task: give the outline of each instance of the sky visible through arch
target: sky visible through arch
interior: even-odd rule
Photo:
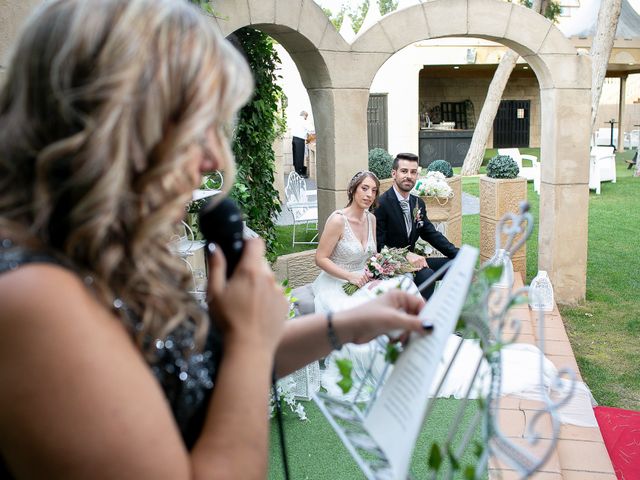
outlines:
[[[316,3],[323,7],[329,8],[334,14],[339,12],[341,7],[344,3],[347,7],[352,7],[354,8],[361,4],[363,0],[315,0]],[[627,0],[630,5],[638,12],[640,13],[640,0]],[[582,4],[598,4],[601,2],[584,2],[583,0]],[[372,2],[377,0],[369,0]],[[417,4],[419,0],[416,0]]]

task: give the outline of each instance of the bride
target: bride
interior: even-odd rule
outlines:
[[[375,231],[377,218],[369,211],[376,203],[378,197],[379,181],[374,172],[362,171],[355,174],[347,188],[348,202],[345,208],[337,210],[330,215],[320,238],[316,254],[316,263],[322,271],[312,285],[316,312],[334,312],[357,306],[391,289],[400,289],[419,296],[419,292],[410,275],[403,275],[384,280],[372,280],[365,267],[368,259],[377,252]],[[342,349],[331,354],[325,361],[326,369],[323,373],[322,383],[329,393],[335,396],[351,399],[355,391],[343,397],[342,392],[337,385],[340,376],[335,361],[341,358],[346,358],[352,361],[354,384],[365,379],[365,385],[372,389],[384,365],[384,356],[377,341],[362,345],[344,345]],[[348,295],[342,288],[348,282],[361,287],[352,295]],[[374,357],[371,375],[366,374]],[[366,392],[357,398],[365,401]]]

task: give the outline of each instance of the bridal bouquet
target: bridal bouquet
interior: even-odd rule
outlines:
[[[419,196],[429,196],[449,198],[453,196],[453,191],[447,182],[445,177],[441,172],[435,171],[430,171],[425,176],[418,179],[412,193],[413,193]]]
[[[384,246],[380,253],[375,254],[369,258],[365,266],[368,276],[373,279],[387,279],[394,276],[415,271],[415,269],[407,259],[408,248],[391,248]],[[352,283],[348,282],[343,285],[344,290],[347,295],[353,295],[360,288]]]

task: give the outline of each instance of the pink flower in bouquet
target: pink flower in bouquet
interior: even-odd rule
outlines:
[[[369,258],[365,267],[369,278],[376,279],[386,279],[398,275],[414,271],[415,269],[406,258],[408,248],[392,248],[384,247],[381,252],[376,254]],[[351,295],[359,289],[357,285],[347,282],[342,286],[346,294]]]

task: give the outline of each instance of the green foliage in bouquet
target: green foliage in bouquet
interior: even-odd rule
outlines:
[[[513,179],[517,177],[519,173],[519,168],[516,162],[509,155],[496,155],[487,163],[487,176],[491,178],[502,179]]]
[[[393,163],[393,157],[385,150],[381,148],[374,148],[369,152],[368,159],[368,169],[372,172],[380,179],[384,179],[391,178],[391,175]]]
[[[448,161],[440,159],[441,160],[436,160],[430,163],[427,167],[427,171],[437,171],[442,173],[445,177],[450,178],[453,176],[453,169],[451,165]]]

